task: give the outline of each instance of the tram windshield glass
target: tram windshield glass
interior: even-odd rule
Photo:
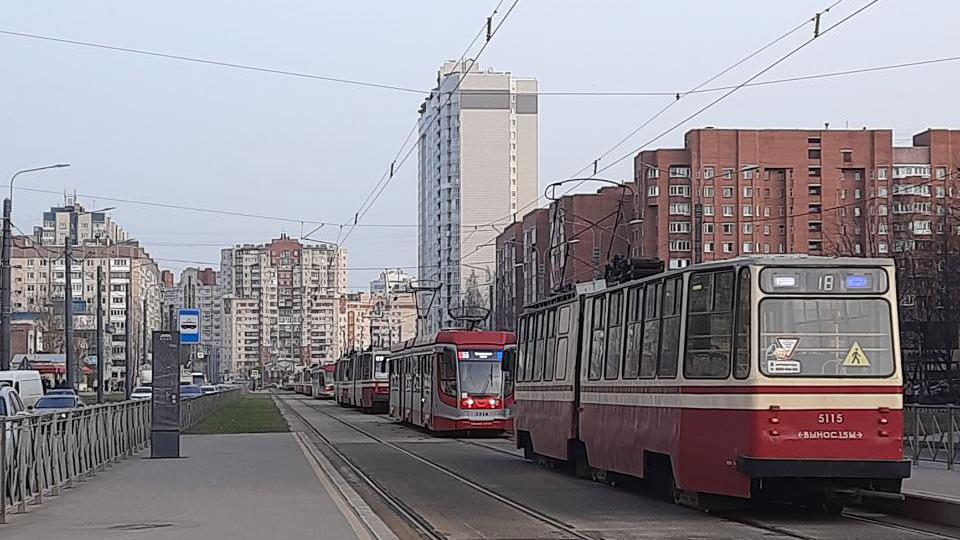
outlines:
[[[376,378],[380,379],[384,379],[388,377],[388,367],[387,360],[385,355],[375,355],[375,369],[374,373]]]
[[[851,299],[827,298],[765,298],[760,304],[760,368],[765,375],[779,377],[884,377],[894,374],[894,361],[890,306],[886,300],[873,298]]]
[[[458,365],[461,396],[480,397],[493,396],[500,397],[503,386],[503,376],[501,366],[503,351],[458,351]]]

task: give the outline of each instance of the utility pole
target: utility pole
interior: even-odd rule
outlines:
[[[102,268],[98,260],[96,279],[97,294],[96,295],[96,328],[97,338],[96,343],[97,367],[97,403],[101,405],[104,401],[104,363],[103,336],[102,299]]]
[[[2,232],[3,236],[2,247],[2,265],[0,265],[0,288],[2,288],[2,302],[0,302],[0,370],[9,370],[11,361],[11,313],[12,309],[11,294],[11,252],[12,246],[11,213],[12,201],[7,197],[3,202],[3,223]]]
[[[136,366],[138,374],[141,366],[147,364],[147,356],[148,336],[147,319],[148,301],[144,293],[141,326],[141,358],[140,365]]]
[[[64,335],[66,382],[68,387],[77,391],[77,385],[75,369],[73,341],[73,320],[72,277],[70,243],[70,237],[68,233],[65,238],[64,247],[64,260],[65,276],[64,299]]]
[[[132,365],[131,338],[131,312],[132,308],[131,301],[131,293],[130,289],[133,281],[133,266],[131,263],[131,269],[130,278],[125,288],[125,320],[124,324],[125,332],[125,351],[124,390],[126,399],[130,399],[130,395],[132,391],[133,377]]]

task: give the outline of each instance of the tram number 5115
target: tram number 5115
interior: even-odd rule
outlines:
[[[844,418],[843,413],[818,413],[818,424],[841,424],[844,422]]]

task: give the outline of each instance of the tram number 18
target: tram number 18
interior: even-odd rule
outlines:
[[[843,413],[838,412],[836,413],[818,413],[818,424],[841,424],[844,422],[844,418]]]
[[[818,289],[822,291],[832,291],[834,288],[834,275],[822,275],[818,277]]]

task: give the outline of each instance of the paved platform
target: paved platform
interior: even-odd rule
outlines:
[[[182,459],[152,460],[145,456],[119,463],[106,472],[23,514],[10,515],[10,524],[0,526],[0,538],[7,540],[95,540],[136,538],[145,540],[194,538],[205,540],[306,538],[328,540],[369,538],[362,529],[354,527],[340,508],[345,504],[315,465],[310,463],[294,433],[240,435],[195,435],[182,437]]]
[[[948,470],[945,463],[925,462],[920,462],[912,467],[911,478],[904,481],[903,488],[904,493],[908,495],[914,495],[944,500],[960,505],[960,463],[952,470]]]

